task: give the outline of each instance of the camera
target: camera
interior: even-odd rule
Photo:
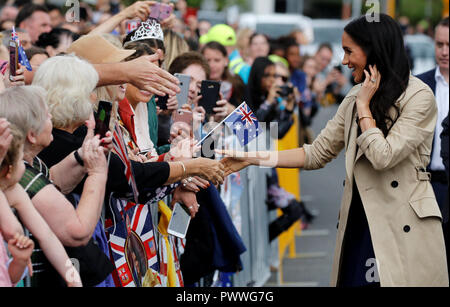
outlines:
[[[294,93],[294,88],[292,86],[284,85],[286,86],[281,86],[279,92],[278,90],[278,94],[283,98],[287,98],[290,95]]]

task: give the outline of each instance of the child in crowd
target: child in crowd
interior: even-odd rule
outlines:
[[[0,218],[0,287],[11,287],[16,284],[21,280],[27,266],[30,262],[30,257],[34,247],[33,241],[27,237],[23,235],[22,229],[18,227],[13,237],[8,240],[8,249],[13,259],[8,257],[3,234],[8,226],[5,217]],[[13,128],[10,134],[10,128],[6,127],[2,132],[0,138],[0,162],[1,166],[0,171],[0,175],[2,179],[0,182],[1,187],[0,192],[0,209],[1,215],[8,215],[9,224],[18,225],[18,222],[8,207],[8,203],[2,191],[8,179],[3,181],[4,177],[9,179],[20,177],[23,172],[24,168],[20,166],[21,162],[20,156],[24,151],[18,152],[23,146],[23,142],[24,138]],[[2,127],[9,125],[4,121],[2,121]]]

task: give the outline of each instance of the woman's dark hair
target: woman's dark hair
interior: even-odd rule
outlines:
[[[210,73],[210,69],[207,61],[201,53],[192,51],[183,54],[174,59],[174,60],[170,66],[169,71],[170,74],[180,73],[190,66],[193,65],[200,65],[205,72],[207,80],[209,79]]]
[[[251,35],[249,39],[249,45],[252,44],[253,41],[256,37],[261,36],[265,38],[268,43],[270,43],[270,40],[268,36],[264,34],[260,33],[255,33]]]
[[[161,49],[165,54],[166,51],[164,43],[164,41],[157,39],[143,39],[135,42],[137,43],[144,43],[148,45],[149,47],[157,49]],[[131,42],[131,37],[134,36],[134,35],[137,30],[135,30],[131,32],[124,38],[123,43],[124,48],[129,44],[136,43],[134,42]]]
[[[376,121],[377,125],[387,137],[391,128],[398,118],[399,114],[399,109],[396,102],[406,90],[409,84],[410,72],[410,67],[400,26],[396,21],[386,14],[380,14],[380,22],[369,22],[365,15],[349,23],[344,30],[363,50],[367,58],[367,65],[376,65],[381,75],[381,83],[371,102],[370,107],[373,116]],[[394,108],[397,114],[393,119],[389,112],[391,108]]]
[[[43,48],[45,49],[48,45],[56,49],[59,45],[61,41],[61,37],[66,36],[71,37],[73,41],[77,40],[80,36],[78,34],[74,33],[69,30],[61,28],[55,28],[50,31],[51,32],[46,33],[42,33],[39,37],[39,38],[35,45],[38,47]]]
[[[221,77],[222,81],[229,81],[232,85],[232,89],[233,93],[231,98],[229,102],[237,106],[242,103],[245,93],[245,85],[242,80],[238,75],[234,76],[232,75],[227,67],[225,67],[223,75]],[[210,42],[203,47],[201,52],[204,56],[205,50],[210,49],[219,51],[225,58],[228,58],[228,54],[226,48],[221,44],[217,42]]]
[[[264,91],[261,86],[262,80],[264,76],[266,68],[270,66],[276,65],[266,57],[260,57],[256,58],[251,69],[248,84],[248,89],[249,93],[248,95],[250,99],[250,106],[255,113],[263,102],[263,97],[267,95],[267,92]]]
[[[201,51],[202,55],[204,55],[205,51],[208,49],[219,51],[225,58],[228,58],[228,54],[226,48],[221,44],[217,42],[210,42],[203,47]],[[224,71],[223,75],[221,76],[222,80],[226,80],[230,79],[231,74],[227,68],[225,68]]]
[[[25,50],[25,53],[27,57],[27,59],[31,61],[31,60],[35,55],[42,54],[47,55],[45,56],[50,57],[46,50],[42,48],[36,47],[32,46],[34,47],[28,48],[30,49]]]
[[[136,52],[125,59],[124,61],[127,62],[131,61],[138,58],[142,56],[151,55],[152,55],[156,52],[146,44],[141,42],[135,42],[127,44],[126,45],[124,49],[129,50],[135,50]]]

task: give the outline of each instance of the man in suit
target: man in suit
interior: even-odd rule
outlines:
[[[447,198],[447,194],[448,182],[443,161],[440,155],[441,151],[441,134],[443,130],[442,124],[449,111],[449,18],[447,17],[437,25],[435,32],[435,53],[437,66],[438,67],[417,77],[430,86],[435,95],[438,109],[438,118],[433,145],[433,149],[431,157],[431,162],[428,168],[432,175],[432,183],[439,206],[442,212],[444,224],[449,222],[449,206]]]

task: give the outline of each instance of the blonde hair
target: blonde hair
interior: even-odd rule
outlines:
[[[0,96],[0,117],[6,118],[11,123],[18,127],[25,135],[31,131],[37,134],[41,132],[44,127],[45,122],[47,118],[45,99],[46,97],[46,91],[42,88],[38,86],[20,86],[6,89]]]
[[[166,48],[166,51],[164,65],[167,70],[172,63],[175,58],[182,54],[189,52],[190,50],[188,43],[178,34],[172,30],[164,30],[164,44]]]
[[[249,46],[250,38],[253,34],[255,32],[251,29],[247,28],[244,28],[239,30],[236,37],[237,41],[237,48],[241,55],[244,59],[249,57],[250,56],[249,51],[250,53]]]
[[[93,66],[86,61],[71,55],[53,57],[45,61],[39,68],[34,76],[33,85],[38,85],[47,90],[46,102],[52,116],[52,120],[54,127],[60,129],[67,128],[82,124],[89,118],[93,111],[93,107],[90,100],[90,96],[96,87],[99,77]]]

